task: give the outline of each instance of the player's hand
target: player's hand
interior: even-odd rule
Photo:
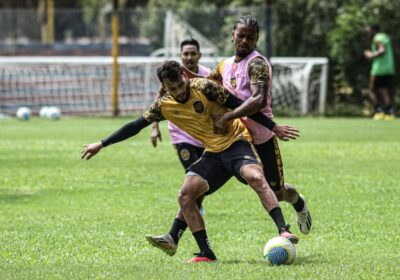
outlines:
[[[369,50],[365,50],[364,52],[364,56],[368,59],[371,59],[373,57],[373,53]]]
[[[273,129],[272,130],[279,139],[283,141],[295,140],[296,138],[300,136],[299,131],[299,130],[294,127],[285,125],[275,125]]]
[[[224,135],[228,133],[229,129],[228,128],[228,124],[229,118],[228,113],[225,113],[225,114],[218,117],[214,120],[214,131],[216,134],[220,134]]]
[[[81,152],[81,159],[85,159],[88,160],[97,154],[103,147],[102,143],[101,142],[97,142],[95,143],[84,145],[84,149]]]
[[[161,142],[162,140],[162,136],[160,131],[158,125],[157,126],[153,126],[151,134],[151,142],[153,146],[153,147],[157,147],[157,140],[158,138]]]

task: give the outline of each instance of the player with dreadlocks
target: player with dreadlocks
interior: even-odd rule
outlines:
[[[271,91],[272,87],[272,72],[271,65],[266,57],[262,56],[256,49],[259,36],[259,25],[256,18],[247,15],[238,18],[233,26],[232,35],[232,40],[235,50],[235,55],[220,62],[216,68],[206,77],[221,83],[230,93],[245,101],[242,105],[234,110],[227,113],[217,120],[215,124],[218,129],[222,128],[230,121],[240,117],[252,136],[254,146],[261,159],[266,179],[279,201],[285,201],[292,204],[297,214],[297,222],[301,232],[306,235],[310,232],[312,223],[311,217],[304,198],[293,186],[284,182],[283,167],[277,138],[274,132],[246,117],[260,111],[269,118],[273,117],[271,105],[272,101]],[[178,242],[187,226],[184,220],[176,218],[174,223],[169,233],[162,235],[150,235],[146,236],[149,242],[170,255],[174,255],[177,249]],[[186,72],[192,76],[197,76],[188,71]]]

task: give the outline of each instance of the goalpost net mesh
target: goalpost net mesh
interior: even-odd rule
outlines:
[[[1,57],[0,62],[0,113],[9,115],[13,115],[20,106],[27,106],[32,110],[33,114],[37,114],[42,106],[58,106],[64,115],[111,115],[113,110],[112,101],[113,90],[112,83],[112,57]],[[326,95],[327,69],[328,61],[324,58],[272,58],[271,62],[273,66],[273,107],[274,113],[309,114],[323,114]],[[153,101],[159,89],[159,84],[156,74],[156,68],[166,59],[157,57],[119,57],[119,110],[122,115],[131,115],[143,112]],[[205,57],[200,60],[201,64],[212,68],[216,66],[219,58]]]

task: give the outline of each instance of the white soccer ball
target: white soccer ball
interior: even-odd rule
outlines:
[[[43,118],[47,118],[48,111],[50,107],[46,106],[44,106],[40,109],[39,114],[39,116]]]
[[[53,120],[57,120],[60,119],[61,115],[61,112],[59,108],[54,106],[53,107],[49,107],[46,112],[46,117]]]
[[[27,107],[21,107],[17,110],[16,114],[17,118],[21,120],[29,120],[31,115],[31,110]]]
[[[267,242],[264,248],[264,258],[268,263],[270,265],[280,265],[285,264],[287,265],[293,263],[296,257],[296,250],[295,246],[289,239],[277,236],[271,239]]]

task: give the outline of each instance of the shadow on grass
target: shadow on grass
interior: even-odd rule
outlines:
[[[327,263],[324,257],[320,254],[314,254],[312,255],[305,256],[299,257],[297,257],[295,261],[292,265],[293,266],[297,266],[311,264],[320,264]],[[229,260],[218,260],[218,263],[223,264],[246,264],[257,265],[262,264],[260,265],[265,265],[266,261],[262,260],[263,259],[257,260],[236,259],[233,259]]]
[[[30,199],[42,193],[41,192],[41,191],[36,190],[16,189],[12,190],[8,189],[9,190],[0,190],[0,203],[17,203],[24,202],[28,199]]]

